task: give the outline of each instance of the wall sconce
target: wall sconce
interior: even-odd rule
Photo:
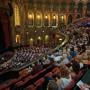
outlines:
[[[33,18],[32,14],[28,14],[28,18],[31,19]]]
[[[48,16],[46,14],[45,19],[48,19]]]
[[[53,19],[56,19],[56,16],[54,14]]]
[[[41,18],[40,15],[37,15],[37,19],[40,19]]]

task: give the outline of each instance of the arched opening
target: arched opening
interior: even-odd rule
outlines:
[[[81,16],[79,13],[76,18],[78,19],[82,17]]]
[[[68,24],[72,23],[72,15],[69,15],[68,18]]]

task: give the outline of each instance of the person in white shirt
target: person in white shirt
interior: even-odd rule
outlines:
[[[63,54],[62,59],[63,57],[63,61],[60,63],[64,64],[68,64],[69,63],[69,59],[67,58],[67,54]]]
[[[65,89],[69,84],[72,80],[69,69],[67,69],[69,68],[64,65],[63,65],[61,66],[60,67],[61,75],[60,79],[57,80],[58,90],[65,90]]]

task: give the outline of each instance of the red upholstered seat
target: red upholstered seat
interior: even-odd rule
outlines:
[[[16,83],[16,86],[19,87],[23,85],[25,83],[22,81],[20,81]]]
[[[60,69],[57,67],[53,69],[52,72],[54,74],[59,74],[60,73]]]
[[[49,76],[52,77],[53,73],[51,72],[48,73],[44,76],[47,77]]]
[[[34,85],[30,85],[25,89],[30,90],[36,90],[36,87]]]
[[[61,70],[57,67],[55,67],[52,71],[53,73],[58,70],[59,71]]]
[[[79,71],[78,75],[76,77],[77,80],[82,76],[84,72],[83,71],[82,69],[81,71]]]
[[[67,90],[72,90],[72,89],[74,86],[76,82],[73,80],[72,80],[69,85],[64,89]]]
[[[4,83],[0,85],[0,90],[5,90],[6,87],[7,89],[7,85],[8,84]]]
[[[25,84],[26,83],[30,80],[32,76],[30,75],[28,76],[22,80]]]
[[[43,87],[45,80],[44,78],[40,78],[40,79],[36,81],[34,85],[36,86],[36,90],[43,90]]]
[[[35,82],[35,85],[42,84],[44,83],[45,79],[43,78],[41,78]]]
[[[13,79],[9,80],[9,85],[13,84],[17,82],[17,79]]]
[[[4,89],[5,90],[10,90],[9,86],[8,88]]]
[[[31,76],[31,80],[32,79],[36,78],[39,74],[39,73],[34,74],[36,75]]]
[[[46,71],[46,69],[44,69],[40,71],[37,73],[40,74]]]

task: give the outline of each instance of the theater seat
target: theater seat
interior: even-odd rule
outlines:
[[[36,74],[31,76],[31,80],[32,79],[36,78],[39,74],[40,73],[36,73]]]
[[[16,83],[16,86],[19,87],[23,85],[25,83],[22,81],[20,81]]]
[[[9,86],[8,88],[4,89],[5,90],[10,90]]]
[[[36,81],[34,85],[36,86],[36,90],[43,90],[43,87],[45,80],[44,78],[40,78],[40,79]]]
[[[60,69],[57,67],[53,69],[52,72],[54,74],[59,74],[60,73]]]
[[[40,79],[36,81],[34,85],[38,85],[39,83],[43,84],[45,80],[44,78],[40,78]]]
[[[36,90],[36,87],[34,85],[30,85],[25,89],[30,90]]]
[[[72,80],[69,85],[64,89],[67,90],[72,90],[72,89],[74,86],[76,82],[73,80]]]
[[[0,85],[0,90],[5,90],[6,87],[7,89],[7,85],[8,84],[4,83]]]
[[[58,70],[61,70],[57,67],[55,67],[52,71],[53,73]]]
[[[25,78],[22,80],[25,84],[26,83],[31,79],[31,76],[29,76]]]
[[[9,85],[13,84],[17,82],[17,79],[13,79],[9,80]]]
[[[84,73],[84,71],[82,70],[80,71],[79,72],[77,76],[76,75],[76,80],[78,80]]]
[[[46,71],[46,69],[44,69],[40,71],[37,73],[40,74]]]
[[[51,72],[50,72],[46,74],[45,77],[52,77],[53,73]]]

